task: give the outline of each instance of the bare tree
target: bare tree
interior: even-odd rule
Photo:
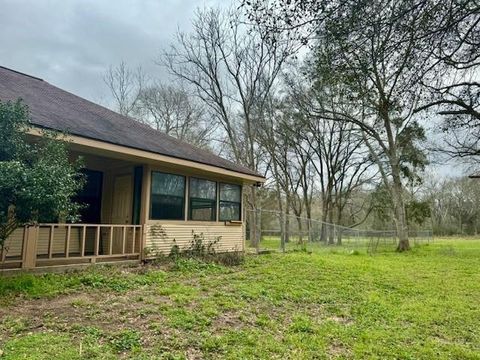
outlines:
[[[432,176],[423,187],[424,197],[431,205],[431,213],[433,225],[433,229],[437,235],[441,235],[468,234],[473,235],[477,235],[480,229],[480,189],[476,180],[465,178],[467,177],[437,179]]]
[[[366,219],[347,224],[344,218],[344,210],[350,202],[353,194],[374,179],[377,174],[372,168],[372,162],[364,139],[361,135],[361,131],[351,123],[342,121],[341,117],[331,116],[324,117],[321,113],[310,110],[322,107],[335,107],[338,113],[348,114],[353,117],[360,117],[362,113],[359,109],[353,107],[341,92],[341,88],[336,88],[330,84],[328,90],[325,84],[321,86],[309,74],[309,61],[306,66],[294,66],[302,71],[291,70],[287,80],[291,100],[289,105],[291,109],[296,109],[296,122],[300,124],[297,128],[296,134],[292,138],[296,139],[297,145],[306,148],[306,153],[310,153],[309,159],[315,172],[322,202],[322,221],[326,223],[353,226],[357,226]],[[334,242],[334,231],[324,225],[321,232],[321,239],[325,241],[328,234],[330,244]],[[341,243],[341,234],[338,233],[337,242]]]
[[[306,230],[311,236],[312,205],[315,194],[319,194],[321,201],[323,222],[346,224],[344,217],[345,208],[352,202],[352,196],[374,177],[375,172],[370,170],[372,162],[368,159],[369,155],[359,131],[352,124],[333,121],[327,121],[314,114],[309,113],[305,101],[315,103],[317,94],[308,84],[308,79],[302,78],[299,74],[295,74],[296,83],[289,81],[289,95],[276,99],[270,103],[269,112],[263,117],[259,132],[259,141],[268,153],[271,160],[270,171],[278,193],[279,210],[287,212],[291,208],[297,220],[300,235],[304,229],[305,223],[301,218],[306,218]],[[331,244],[335,241],[333,229],[325,225],[321,232],[321,239],[325,241],[328,234]],[[282,244],[288,240],[287,224],[282,229]],[[341,243],[341,233],[337,232],[336,242]],[[354,226],[359,224],[349,223]]]
[[[138,110],[139,95],[146,81],[146,75],[140,67],[135,70],[130,69],[123,60],[118,66],[110,66],[104,76],[104,81],[114,99],[115,105],[115,110],[121,114],[127,116],[135,116]]]
[[[204,106],[199,103],[197,98],[181,87],[171,85],[167,86],[157,81],[149,80],[141,68],[131,69],[124,61],[117,66],[110,66],[105,75],[104,79],[115,101],[115,110],[124,115],[146,124],[157,130],[197,146],[206,147],[210,145],[211,137],[217,127],[208,120],[209,115]]]
[[[137,106],[142,113],[140,118],[157,130],[200,147],[207,147],[216,128],[215,124],[207,120],[209,115],[204,107],[198,103],[197,99],[189,94],[185,89],[171,85],[167,85],[157,82],[152,85],[144,87],[140,92],[137,102]]]
[[[175,43],[164,53],[160,62],[178,79],[183,81],[194,89],[197,95],[211,111],[215,119],[220,125],[225,135],[225,146],[234,160],[252,169],[259,171],[267,164],[263,161],[264,153],[257,141],[258,119],[283,64],[290,53],[291,47],[290,43],[266,38],[259,28],[248,29],[244,24],[241,12],[234,10],[225,12],[213,10],[197,11],[193,24],[193,31],[187,34],[181,32],[177,34]],[[253,188],[246,200],[251,208],[256,208],[256,195]]]
[[[295,129],[296,125],[288,108],[289,104],[285,99],[271,96],[261,119],[258,134],[258,141],[268,154],[270,161],[269,172],[272,176],[277,195],[278,208],[280,212],[281,236],[282,248],[286,247],[284,243],[289,242],[290,210],[293,210],[297,223],[300,236],[299,243],[303,243],[303,223],[301,218],[305,210],[308,220],[311,216],[311,208],[314,185],[314,179],[311,169],[311,154],[299,145]]]
[[[261,120],[261,124],[257,135],[257,139],[265,150],[270,160],[268,168],[273,180],[273,184],[275,189],[277,204],[277,208],[279,211],[279,220],[281,236],[281,247],[285,251],[285,245],[289,240],[290,213],[291,192],[292,188],[291,179],[289,172],[291,161],[290,153],[291,151],[289,135],[283,127],[283,123],[280,120],[282,114],[280,110],[280,104],[277,98],[273,97],[269,97],[268,106],[264,107],[265,113]]]

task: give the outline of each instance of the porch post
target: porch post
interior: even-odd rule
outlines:
[[[147,228],[146,224],[149,217],[150,199],[151,175],[151,166],[144,164],[143,169],[142,183],[141,200],[140,225],[142,225],[142,232],[140,238],[140,260],[145,260],[145,252],[144,252],[147,241]]]
[[[27,269],[32,269],[36,267],[37,247],[37,242],[39,231],[39,227],[35,225],[27,225],[25,228],[23,248],[23,255],[22,268]]]

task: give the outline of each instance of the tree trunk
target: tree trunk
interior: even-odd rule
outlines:
[[[248,212],[249,216],[249,225],[250,223],[249,230],[249,238],[252,246],[256,247],[256,216],[255,211],[256,210],[252,209]]]
[[[326,223],[322,221],[320,233],[320,242],[326,242],[327,227]]]
[[[311,218],[309,215],[307,218],[307,226],[308,238],[308,242],[313,242],[314,239],[313,238],[312,229]]]
[[[285,243],[289,243],[290,239],[290,208],[288,200],[287,199],[287,203],[285,207]]]
[[[283,204],[283,201],[280,189],[277,183],[277,197],[279,212],[279,217],[280,232],[280,236],[281,248],[284,253],[285,251],[286,238],[285,235],[285,216]]]
[[[328,237],[328,244],[331,245],[335,244],[335,228],[333,224],[333,209],[330,207],[329,206],[328,213],[328,223],[329,221],[328,230],[329,228]]]
[[[401,178],[401,172],[400,159],[398,153],[398,149],[392,126],[392,122],[389,115],[390,105],[385,99],[380,106],[380,115],[384,120],[385,128],[389,145],[389,160],[391,167],[393,183],[390,188],[394,207],[394,219],[396,226],[397,236],[399,240],[397,248],[398,252],[408,251],[410,247],[408,236],[408,230],[405,204],[403,196],[403,186]]]
[[[302,223],[302,219],[298,216],[296,216],[298,227],[299,239],[298,241],[300,245],[303,243],[303,236],[302,232],[303,230]]]
[[[250,240],[252,244],[255,248],[258,248],[258,244],[259,245],[257,240],[258,236],[257,221],[258,221],[257,216],[258,216],[257,212],[256,197],[256,188],[252,186],[250,192],[250,196],[249,202],[251,210],[250,213]]]
[[[337,225],[341,226],[340,225],[342,224],[343,211],[341,202],[342,201],[338,202],[337,211]],[[339,227],[340,228],[337,228],[337,245],[340,246],[342,245],[342,233],[343,229]]]
[[[312,235],[311,216],[311,204],[310,200],[306,200],[308,197],[308,193],[306,192],[304,192],[305,202],[304,200],[307,218],[307,227],[308,241],[311,242],[313,241]]]
[[[322,223],[321,228],[320,241],[323,242],[327,242],[327,238],[328,226],[326,223],[327,222],[328,210],[324,203],[322,211]]]
[[[401,252],[406,251],[410,249],[410,245],[408,235],[408,229],[406,215],[405,205],[403,197],[403,186],[402,186],[399,174],[392,174],[394,179],[392,187],[392,195],[394,206],[395,215],[394,218],[396,226],[397,235],[399,242],[398,241],[397,251]]]

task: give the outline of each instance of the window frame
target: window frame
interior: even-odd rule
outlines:
[[[243,189],[242,185],[233,183],[219,182],[218,189],[218,218],[220,222],[242,221],[243,217],[242,210],[243,212]],[[222,219],[221,216],[221,205],[222,201],[225,203],[234,204],[238,204],[239,206],[239,219]],[[221,187],[222,185],[226,185],[235,186],[239,188],[239,202],[223,200],[221,200]]]
[[[188,176],[188,197],[187,202],[188,206],[187,217],[187,221],[213,222],[217,222],[219,215],[219,185],[218,181],[213,180],[194,176]],[[192,192],[191,181],[193,179],[203,181],[211,182],[211,183],[215,184],[215,200],[206,199],[204,200],[214,201],[213,213],[214,217],[213,219],[204,220],[196,219],[192,219],[192,205],[191,201],[192,195],[191,197]]]
[[[150,177],[150,183],[149,206],[149,220],[158,221],[162,220],[165,221],[185,221],[186,217],[186,213],[187,209],[186,210],[187,188],[188,184],[187,183],[187,176],[181,174],[159,170],[151,170]],[[153,203],[152,198],[154,194],[153,191],[154,182],[153,179],[154,173],[158,173],[166,175],[172,175],[182,177],[184,186],[183,190],[182,213],[182,217],[173,219],[165,218],[155,218],[152,216],[153,208]]]

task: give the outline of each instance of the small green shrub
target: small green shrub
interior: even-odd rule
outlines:
[[[212,240],[207,240],[203,233],[197,234],[192,229],[192,239],[188,248],[184,252],[185,255],[189,257],[200,258],[205,258],[216,254],[215,247],[221,240],[221,236],[216,237]]]
[[[4,279],[0,282],[0,295],[5,295],[12,292],[16,292],[20,293],[23,292],[27,292],[35,286],[35,279],[34,275],[30,274],[23,274],[14,278],[15,281],[12,281],[12,278]]]
[[[128,278],[123,278],[109,277],[102,274],[96,273],[88,273],[80,277],[80,282],[85,286],[95,288],[108,288],[112,290],[117,292],[121,292],[125,291],[129,289],[134,285],[134,281],[128,281]]]
[[[175,239],[174,238],[173,243],[174,243],[171,248],[169,255],[169,258],[173,259],[177,259],[181,256],[181,252],[179,247],[176,243]]]
[[[76,324],[71,327],[72,332],[90,336],[93,338],[98,339],[102,338],[103,335],[103,331],[96,327],[92,326],[85,326],[78,324]]]
[[[26,318],[14,318],[6,316],[0,323],[0,330],[8,331],[9,332],[14,334],[18,334],[28,329],[29,329],[30,323],[29,325],[29,320]]]
[[[174,262],[173,266],[173,270],[188,273],[195,273],[210,272],[214,271],[221,270],[220,266],[213,262],[206,261],[202,259],[179,257]]]
[[[127,330],[123,330],[114,334],[109,337],[109,342],[112,347],[118,352],[123,352],[132,350],[141,346],[141,337],[139,333],[134,330],[128,329]]]
[[[220,242],[221,238],[220,236],[213,238],[213,240],[208,240],[203,233],[197,234],[192,230],[192,238],[189,247],[182,251],[176,243],[172,246],[169,257],[175,261],[175,267],[180,270],[184,270],[185,267],[190,267],[190,263],[185,263],[180,259],[193,259],[208,263],[214,263],[227,266],[237,266],[243,264],[244,260],[244,252],[238,251],[217,253],[216,249],[216,245]]]
[[[150,262],[157,263],[161,263],[165,262],[166,258],[164,253],[160,250],[156,244],[144,248],[144,253],[146,258],[148,258]],[[158,224],[154,224],[149,227],[149,235],[154,238],[164,242],[168,241],[168,236],[165,230],[162,225]],[[175,242],[175,238],[173,241]]]
[[[239,266],[243,264],[245,260],[245,257],[242,251],[234,251],[230,252],[220,253],[215,256],[215,262],[222,265],[227,266]]]
[[[294,332],[295,333],[314,333],[314,330],[313,325],[311,321],[308,317],[304,316],[299,316],[295,317],[290,327],[290,331]]]

